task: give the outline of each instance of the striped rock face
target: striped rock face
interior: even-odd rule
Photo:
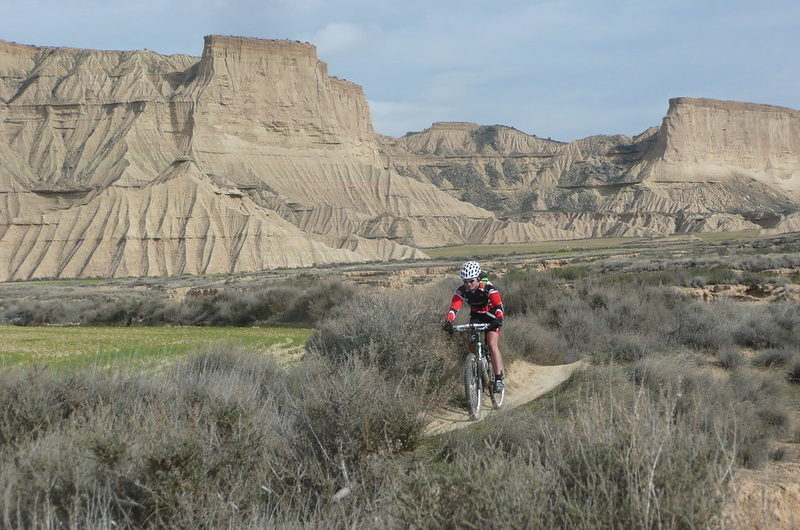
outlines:
[[[458,123],[436,123],[429,129],[397,139],[381,137],[382,150],[391,168],[400,173],[439,186],[458,198],[485,207],[506,218],[550,220],[551,225],[582,232],[587,237],[606,235],[655,235],[675,232],[722,231],[763,228],[772,230],[791,225],[788,218],[800,205],[800,111],[767,105],[688,98],[671,99],[668,112],[660,127],[653,127],[635,137],[597,135],[566,144],[529,135],[509,127]]]
[[[230,272],[392,259],[425,258],[424,248],[461,243],[506,243],[621,235],[664,235],[677,232],[795,227],[791,212],[798,210],[800,154],[797,111],[768,106],[681,98],[673,100],[663,124],[637,136],[597,136],[566,144],[529,135],[507,127],[439,122],[427,130],[400,138],[383,137],[375,133],[362,87],[329,75],[313,44],[209,35],[201,57],[161,55],[150,51],[105,51],[39,47],[0,42],[0,281],[25,278],[104,277]]]

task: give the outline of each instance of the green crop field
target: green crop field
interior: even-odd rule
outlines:
[[[691,234],[699,238],[706,243],[718,243],[727,240],[734,240],[749,241],[757,238],[759,234],[759,230],[740,230],[742,231],[726,232],[704,232]]]
[[[58,369],[93,366],[106,367],[122,362],[127,366],[142,368],[157,366],[186,353],[202,350],[210,345],[223,345],[230,348],[244,347],[248,350],[284,352],[291,355],[300,351],[312,330],[299,328],[219,327],[32,327],[0,326],[0,368],[21,365],[45,365]]]
[[[758,230],[744,230],[735,232],[724,232],[681,234],[654,239],[639,237],[615,237],[521,243],[462,245],[429,248],[423,249],[426,254],[432,258],[472,257],[512,255],[519,254],[544,254],[555,256],[578,254],[590,254],[599,252],[610,251],[634,250],[641,247],[649,247],[655,244],[666,247],[677,244],[687,247],[687,236],[706,243],[718,243],[728,240],[752,240],[758,236]]]
[[[563,241],[548,241],[525,243],[468,245],[462,245],[424,249],[424,252],[433,258],[443,258],[469,256],[502,255],[538,253],[549,253],[572,252],[578,250],[588,250],[616,248],[636,240],[639,238],[599,238],[595,239],[567,240]]]

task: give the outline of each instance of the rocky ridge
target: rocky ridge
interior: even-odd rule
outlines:
[[[755,104],[675,97],[661,126],[652,128],[633,138],[625,136],[594,136],[566,144],[541,139],[507,127],[470,124],[435,124],[426,131],[408,134],[400,139],[382,138],[383,149],[391,167],[399,173],[437,185],[457,197],[492,210],[507,218],[522,219],[547,213],[559,217],[562,226],[597,232],[591,225],[580,226],[587,213],[601,214],[617,235],[634,235],[769,228],[777,227],[798,208],[800,188],[800,111]],[[624,231],[621,223],[635,216],[635,227]]]
[[[313,44],[209,35],[201,57],[165,56],[149,51],[103,51],[28,46],[0,41],[0,280],[52,277],[107,277],[243,271],[389,259],[423,258],[426,247],[475,242],[496,243],[606,236],[657,236],[680,232],[795,227],[800,198],[800,112],[762,105],[681,98],[672,100],[664,123],[637,136],[595,136],[567,144],[529,135],[508,127],[436,122],[429,130],[394,139],[374,133],[362,87],[329,75]]]

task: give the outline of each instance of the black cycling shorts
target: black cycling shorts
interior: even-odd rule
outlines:
[[[489,324],[496,320],[494,317],[486,313],[470,313],[470,324],[476,324],[485,323]],[[500,328],[494,331],[500,332]]]

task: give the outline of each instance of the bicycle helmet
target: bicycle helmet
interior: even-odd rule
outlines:
[[[460,275],[462,280],[466,280],[480,277],[481,272],[481,268],[478,262],[474,261],[466,261],[462,266],[460,271]]]

